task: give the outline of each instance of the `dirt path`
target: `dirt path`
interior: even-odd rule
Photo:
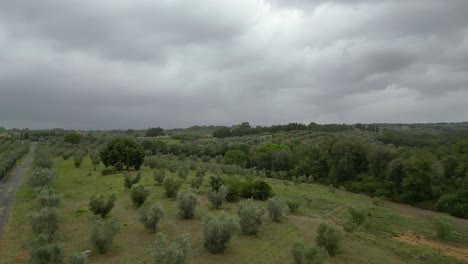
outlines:
[[[420,235],[418,235],[412,232],[406,232],[393,239],[398,240],[398,241],[415,245],[425,245],[437,250],[464,262],[468,263],[468,248],[457,245],[452,244],[439,241],[434,241]]]
[[[4,178],[0,184],[0,239],[3,233],[4,228],[8,220],[9,212],[14,202],[16,191],[25,176],[26,172],[32,161],[35,147],[36,147],[36,143],[32,143],[31,147],[29,151],[22,161],[14,167],[12,171]]]

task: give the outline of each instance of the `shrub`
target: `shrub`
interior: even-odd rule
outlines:
[[[302,203],[299,199],[295,198],[291,198],[286,200],[286,203],[288,207],[290,212],[292,213],[297,212]]]
[[[276,222],[280,222],[284,214],[284,207],[283,202],[276,198],[269,198],[268,201],[267,205],[267,209],[269,216],[271,220]]]
[[[49,169],[35,169],[32,173],[29,179],[29,185],[33,187],[44,187],[53,185],[54,181],[53,172]]]
[[[84,153],[80,151],[77,151],[74,155],[74,166],[77,168],[79,168],[82,162],[84,157]]]
[[[364,224],[365,220],[366,220],[367,212],[365,209],[357,209],[350,207],[349,209],[350,215],[351,213],[352,220],[355,224],[360,226],[360,225]]]
[[[106,220],[104,219],[96,218],[93,222],[90,238],[91,244],[94,249],[99,253],[102,254],[106,253],[112,244],[114,237],[118,234],[120,230],[120,226],[119,222],[115,219],[110,219]]]
[[[327,251],[330,256],[335,256],[338,252],[341,243],[342,237],[342,232],[336,226],[326,223],[322,222],[319,226],[317,230],[316,243],[319,247],[324,247]]]
[[[40,211],[30,214],[30,220],[33,233],[37,235],[40,234],[45,234],[50,236],[54,236],[58,230],[58,212],[56,208],[50,207],[44,207]]]
[[[214,208],[218,209],[226,199],[226,195],[227,197],[228,190],[226,186],[222,185],[217,191],[213,189],[211,189],[208,193],[208,199],[211,204],[212,204],[213,208]]]
[[[372,201],[373,204],[377,206],[380,206],[383,202],[384,197],[382,196],[375,196]]]
[[[237,214],[239,218],[239,223],[241,230],[244,234],[253,234],[253,235],[257,234],[262,222],[261,216],[266,212],[262,209],[259,209],[251,199],[240,202],[237,210]]]
[[[64,253],[63,244],[59,241],[51,243],[48,243],[49,239],[48,235],[41,234],[34,240],[32,244],[32,248],[30,254],[30,264],[59,264],[63,263],[64,259]]]
[[[191,188],[198,189],[200,188],[203,182],[203,176],[199,177],[196,177],[191,180]]]
[[[67,150],[65,150],[64,152],[63,150],[62,156],[63,160],[67,160],[72,156],[72,152]]]
[[[126,172],[123,174],[124,178],[124,187],[128,189],[130,189],[133,185],[138,183],[140,181],[141,177],[141,172],[138,172],[136,176],[132,176],[130,173]]]
[[[188,235],[181,235],[176,238],[174,242],[170,243],[167,241],[167,237],[162,233],[158,233],[156,237],[154,249],[154,263],[158,264],[162,263],[167,264],[185,264],[189,263],[189,254],[191,245],[190,244],[190,240]]]
[[[206,171],[202,168],[198,168],[196,171],[195,176],[197,177],[201,177],[205,176]]]
[[[49,188],[39,188],[36,190],[37,194],[36,199],[37,203],[40,208],[49,207],[56,207],[60,204],[61,200],[60,196],[54,193],[53,189]]]
[[[187,167],[183,166],[179,168],[177,172],[180,179],[182,179],[184,181],[186,180],[189,174],[189,168]]]
[[[101,171],[101,175],[106,176],[104,175],[109,175],[116,174],[117,172],[116,168],[112,166],[110,167],[105,168]]]
[[[168,198],[172,198],[175,197],[181,186],[181,181],[172,177],[171,177],[164,179],[163,186],[165,190],[165,193]]]
[[[157,225],[161,219],[165,214],[165,212],[162,207],[160,203],[155,204],[149,208],[143,208],[140,212],[140,222],[144,225],[145,229],[152,231],[150,232],[155,232]]]
[[[225,185],[225,183],[223,179],[219,176],[210,176],[209,185],[210,185],[210,189],[217,191],[223,185]]]
[[[99,215],[104,218],[105,218],[107,214],[111,211],[114,206],[114,204],[116,199],[116,195],[112,194],[106,198],[104,195],[100,194],[99,196],[97,195],[93,195],[90,199],[90,201],[88,205],[88,209],[94,213],[95,215]]]
[[[434,220],[434,226],[436,230],[437,237],[440,239],[449,239],[453,230],[453,226],[452,223],[449,218],[442,216],[435,219]]]
[[[239,177],[232,176],[225,178],[225,183],[228,189],[228,193],[226,197],[226,201],[231,202],[235,202],[239,201],[241,194],[242,186],[242,182]]]
[[[157,167],[158,163],[156,156],[147,156],[149,157],[145,157],[144,160],[143,165],[148,167],[152,169],[155,169]]]
[[[193,218],[195,212],[195,208],[197,203],[197,196],[195,193],[191,192],[181,192],[179,191],[177,195],[177,206],[179,210],[179,215],[184,219],[189,219]]]
[[[162,170],[158,169],[153,172],[153,177],[156,182],[158,185],[162,185],[164,181],[165,177],[165,170]]]
[[[145,187],[139,184],[134,184],[131,188],[130,197],[133,203],[136,207],[140,207],[146,200],[149,194],[149,190]]]
[[[40,153],[36,153],[35,155],[34,162],[34,166],[37,168],[50,169],[52,166],[52,155],[49,153],[45,151],[40,151]]]
[[[258,180],[253,182],[249,181],[245,182],[242,187],[241,196],[244,198],[252,198],[256,200],[266,200],[274,196],[271,186],[267,183],[261,180]]]
[[[329,192],[333,194],[335,194],[336,190],[336,188],[331,184],[330,183],[328,190],[329,188]]]
[[[93,165],[93,169],[96,170],[97,166],[100,164],[101,160],[98,152],[93,152],[90,156],[91,161]]]
[[[204,246],[209,252],[214,253],[218,253],[224,251],[227,247],[232,235],[237,228],[234,218],[223,212],[217,217],[212,216],[208,216],[204,221],[203,225],[204,241]]]
[[[296,264],[319,264],[324,263],[324,261],[328,255],[326,251],[321,248],[312,245],[308,246],[304,246],[304,245],[298,242],[296,242],[292,244],[291,255],[293,256],[294,262]]]
[[[86,262],[86,255],[83,253],[76,253],[72,255],[70,263],[73,264],[85,264]]]

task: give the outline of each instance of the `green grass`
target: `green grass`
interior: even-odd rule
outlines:
[[[410,213],[402,214],[397,210],[380,206],[372,206],[372,199],[366,196],[338,190],[333,194],[328,191],[328,187],[312,184],[303,184],[299,186],[285,186],[281,180],[267,179],[276,194],[282,198],[293,196],[303,198],[304,202],[297,213],[288,216],[280,223],[270,221],[265,213],[263,224],[257,236],[246,236],[237,231],[225,253],[212,255],[203,248],[202,225],[203,216],[221,211],[211,210],[204,193],[200,193],[195,217],[191,220],[182,220],[178,217],[175,199],[165,198],[162,186],[155,185],[151,170],[144,168],[141,183],[150,189],[150,194],[145,205],[160,201],[167,214],[161,221],[157,232],[163,232],[171,238],[181,233],[190,233],[192,240],[191,263],[291,263],[290,250],[293,241],[313,243],[317,227],[323,220],[343,226],[349,219],[348,207],[367,207],[370,213],[364,226],[353,232],[345,235],[340,253],[335,257],[327,259],[327,263],[458,263],[455,259],[439,254],[437,250],[423,245],[417,246],[396,241],[393,237],[404,232],[412,231],[430,238],[435,237],[431,219]],[[89,157],[84,160],[81,168],[74,168],[72,160],[64,161],[57,157],[54,161],[54,169],[56,173],[55,191],[63,195],[63,202],[59,209],[62,235],[67,258],[75,252],[90,249],[89,240],[90,225],[93,217],[87,208],[90,196],[97,193],[109,194],[114,192],[117,196],[116,205],[108,217],[117,218],[121,224],[121,232],[116,238],[110,251],[104,255],[93,254],[89,263],[152,263],[151,255],[155,234],[147,232],[138,220],[138,211],[130,201],[129,191],[124,189],[122,175],[100,176],[100,170],[104,168],[100,165],[97,171],[93,171]],[[14,208],[3,238],[0,245],[0,263],[23,263],[27,258],[29,252],[30,230],[27,218],[28,211],[35,210],[32,190],[24,182],[18,190]],[[468,221],[457,219],[455,223],[456,236],[449,242],[468,248]],[[237,204],[227,203],[222,210],[235,215]],[[189,190],[190,177],[182,187]],[[266,206],[266,202],[256,202],[261,206]],[[207,181],[205,181],[202,191],[206,190]]]

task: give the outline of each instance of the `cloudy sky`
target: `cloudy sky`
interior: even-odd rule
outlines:
[[[196,1],[162,0],[54,0],[0,0],[0,126],[8,127],[97,129],[162,127],[167,128],[206,124],[227,125],[248,121],[252,124],[268,125],[273,123],[300,122],[330,123],[468,121],[468,0],[333,0],[200,0]]]

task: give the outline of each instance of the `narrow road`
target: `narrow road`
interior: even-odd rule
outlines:
[[[17,164],[9,174],[4,178],[0,184],[0,239],[3,233],[4,228],[8,220],[9,212],[14,202],[15,197],[17,189],[21,183],[33,159],[34,150],[37,144],[33,142],[29,151],[21,162]]]

